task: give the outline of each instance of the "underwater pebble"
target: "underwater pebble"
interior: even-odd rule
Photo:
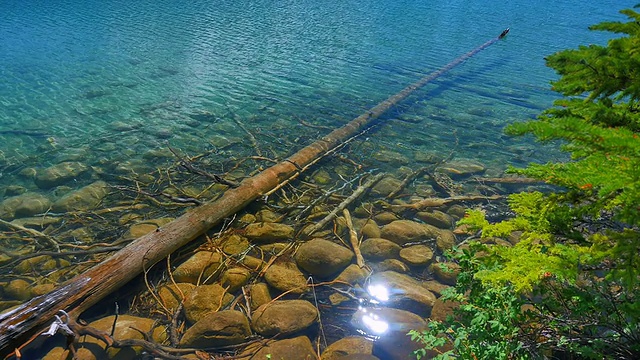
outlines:
[[[401,249],[399,245],[389,240],[381,238],[370,238],[365,240],[361,243],[360,248],[362,254],[364,258],[371,260],[376,261],[393,258],[398,258],[399,253]]]
[[[223,287],[218,284],[213,284],[209,285],[201,285],[194,288],[184,302],[184,310],[185,316],[190,323],[195,323],[209,313],[210,313],[220,310],[233,301],[234,296],[228,293]]]
[[[268,222],[262,222],[258,223],[253,223],[246,226],[244,236],[253,241],[262,242],[276,242],[293,238],[294,232],[293,227],[284,224]]]
[[[402,261],[406,263],[411,266],[425,266],[433,259],[434,255],[433,251],[427,246],[423,245],[413,245],[400,250],[399,255]]]
[[[319,317],[318,311],[313,304],[305,300],[278,300],[260,306],[253,314],[251,324],[252,328],[261,335],[266,337],[270,337],[275,335],[284,336],[298,332],[309,327],[317,322]]]
[[[307,336],[298,336],[298,337],[286,339],[270,341],[265,343],[254,343],[245,348],[237,357],[240,359],[270,359],[305,360],[318,360],[315,350]]]
[[[289,292],[293,294],[301,294],[308,291],[307,283],[307,279],[294,262],[285,261],[273,264],[267,270],[264,275],[264,278],[269,285],[274,288],[284,292]]]
[[[430,266],[430,270],[432,271],[434,275],[437,280],[444,284],[453,286],[456,284],[457,276],[460,271],[460,265],[453,263],[435,263]],[[447,269],[448,270],[444,270],[443,267]]]
[[[354,257],[353,252],[345,247],[325,239],[316,238],[305,242],[299,246],[295,256],[295,260],[299,267],[313,275],[323,278],[326,278],[344,269],[351,262]]]
[[[348,336],[338,340],[327,347],[323,352],[321,356],[322,360],[335,360],[344,359],[346,355],[363,354],[371,355],[373,347],[373,341],[362,336]]]
[[[187,329],[180,341],[180,347],[199,348],[210,348],[221,347],[239,344],[243,342],[251,335],[251,331],[248,319],[242,312],[234,310],[224,310],[205,315],[192,326]]]
[[[196,284],[206,282],[211,283],[216,280],[219,275],[223,270],[223,258],[221,254],[208,251],[199,251],[194,254],[188,259],[177,267],[173,272],[173,276],[176,282],[182,282]]]
[[[272,298],[269,289],[268,285],[265,283],[257,283],[250,286],[249,290],[250,298],[250,304],[251,310],[255,310],[260,306],[268,303],[272,301]]]

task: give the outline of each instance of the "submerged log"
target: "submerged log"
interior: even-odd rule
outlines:
[[[307,165],[316,161],[345,141],[361,133],[374,124],[375,119],[416,90],[497,41],[505,36],[507,29],[502,34],[458,58],[439,70],[423,78],[382,102],[360,116],[299,151],[287,159],[240,183],[238,187],[229,189],[217,200],[203,204],[153,232],[139,238],[94,267],[70,280],[49,293],[35,298],[14,309],[0,315],[0,355],[4,358],[11,354],[32,336],[45,327],[59,310],[65,310],[74,319],[91,306],[131,280],[142,272],[196,238],[227,217],[235,213],[290,178],[295,176]]]

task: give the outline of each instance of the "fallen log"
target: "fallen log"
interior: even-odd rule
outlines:
[[[419,211],[425,209],[425,208],[438,207],[454,203],[467,202],[481,202],[501,199],[503,197],[500,195],[493,195],[489,196],[479,195],[470,195],[466,196],[454,196],[446,198],[428,198],[418,201],[414,203],[399,205],[384,204],[389,208],[398,210],[407,209]]]
[[[153,265],[196,238],[227,217],[235,213],[289,179],[297,176],[303,168],[340,146],[346,140],[364,132],[374,124],[374,120],[414,91],[440,76],[460,63],[503,38],[507,34],[508,28],[498,36],[456,59],[437,71],[426,76],[385,100],[350,122],[304,148],[287,159],[240,183],[237,187],[229,189],[217,200],[203,204],[153,232],[139,238],[94,267],[68,281],[49,293],[34,298],[20,306],[0,315],[0,355],[4,358],[9,356],[32,336],[43,329],[53,319],[59,310],[66,310],[74,321],[84,311]]]
[[[499,177],[495,178],[481,177],[475,177],[470,180],[475,181],[482,183],[503,184],[527,185],[528,184],[543,184],[544,181],[537,179],[525,177]]]

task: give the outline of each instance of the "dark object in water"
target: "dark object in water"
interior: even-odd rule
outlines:
[[[13,129],[11,130],[0,130],[0,135],[8,134],[11,135],[21,135],[34,137],[39,138],[45,138],[50,136],[49,134],[35,130],[17,130]]]

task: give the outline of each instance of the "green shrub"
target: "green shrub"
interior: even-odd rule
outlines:
[[[512,247],[494,246],[487,250],[487,254],[461,273],[461,283],[468,289],[458,287],[447,297],[466,302],[456,316],[442,324],[434,323],[426,333],[412,333],[413,338],[430,348],[452,340],[454,349],[440,356],[467,359],[479,359],[539,357],[548,352],[565,352],[584,358],[603,359],[640,358],[640,128],[640,14],[630,9],[620,11],[630,19],[626,22],[604,22],[590,28],[622,35],[609,41],[607,46],[591,45],[558,52],[547,58],[547,65],[556,70],[560,78],[552,83],[553,89],[564,96],[535,120],[509,125],[506,130],[509,135],[533,134],[540,142],[560,141],[562,149],[571,155],[571,161],[530,164],[526,169],[510,169],[514,173],[539,179],[556,186],[558,190],[550,193],[532,192],[511,195],[508,202],[516,217],[491,225],[480,211],[470,211],[463,222],[482,230],[482,236],[506,236],[516,231],[521,232],[520,242]],[[530,303],[532,311],[525,314],[515,311],[522,303]],[[462,264],[472,258],[469,252],[458,259]]]

